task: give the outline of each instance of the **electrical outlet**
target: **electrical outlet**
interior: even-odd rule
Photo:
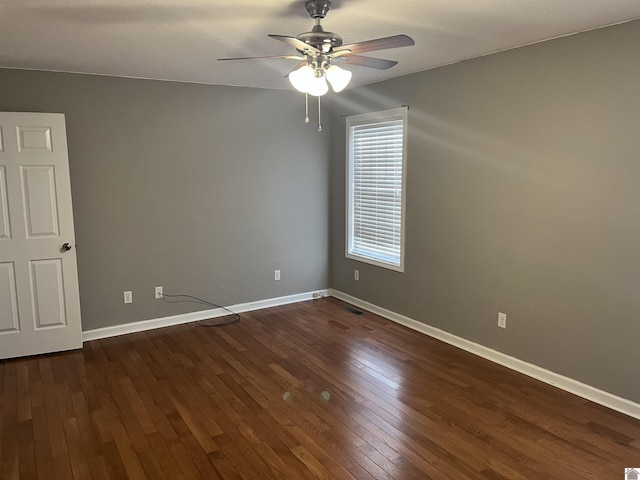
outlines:
[[[507,315],[508,314],[499,312],[498,315],[498,326],[501,328],[506,328],[507,316]]]
[[[133,302],[132,295],[132,291],[124,291],[124,302],[125,304],[129,304]]]
[[[359,281],[359,271],[358,269],[354,269],[354,279],[355,281]]]
[[[155,294],[155,299],[162,299],[163,297],[163,287],[161,286],[156,286],[154,290]]]
[[[275,270],[274,273],[274,279],[275,281],[279,281],[281,278],[281,274],[280,270]]]
[[[319,299],[324,297],[324,296],[323,292],[314,292],[312,296],[315,299]]]

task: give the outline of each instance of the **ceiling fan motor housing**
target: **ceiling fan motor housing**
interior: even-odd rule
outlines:
[[[336,33],[324,31],[321,25],[318,24],[313,27],[312,31],[299,34],[296,38],[311,46],[312,46],[325,53],[329,52],[331,49],[342,45],[342,37]]]

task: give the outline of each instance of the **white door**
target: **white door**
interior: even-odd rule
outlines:
[[[81,348],[82,340],[77,270],[65,123],[64,114],[8,113],[0,112],[0,359]]]

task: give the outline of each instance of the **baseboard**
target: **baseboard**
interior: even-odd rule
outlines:
[[[628,400],[559,374],[462,338],[444,331],[362,300],[337,290],[330,290],[329,295],[364,309],[392,321],[427,335],[501,365],[591,401],[640,420],[640,404]]]
[[[84,331],[82,335],[83,342],[150,330],[154,329],[199,321],[228,315],[228,312],[221,308],[200,311],[161,318],[140,321],[131,323],[108,327]],[[251,302],[233,305],[226,308],[236,313],[240,313],[278,306],[310,300],[317,297],[318,293],[322,296],[329,296],[329,290],[324,289],[309,292]]]

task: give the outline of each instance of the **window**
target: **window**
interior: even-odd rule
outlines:
[[[347,117],[348,158],[347,167],[347,241],[346,253],[347,257],[402,272],[404,271],[404,230],[407,109],[402,108]]]

